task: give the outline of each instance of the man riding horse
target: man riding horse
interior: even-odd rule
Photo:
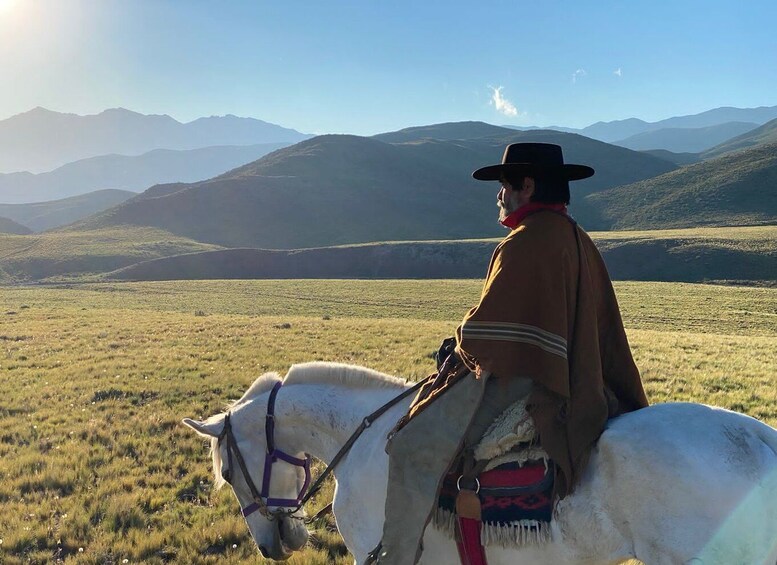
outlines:
[[[610,417],[644,407],[648,404],[627,340],[614,291],[603,260],[589,236],[568,214],[569,182],[593,176],[590,166],[564,164],[561,146],[541,143],[517,143],[507,146],[501,164],[484,167],[472,173],[476,180],[501,182],[498,200],[500,222],[511,231],[493,252],[479,304],[468,312],[456,332],[455,349],[432,384],[421,391],[387,446],[390,462],[383,539],[371,556],[373,563],[404,565],[418,562],[422,549],[420,542],[437,500],[442,475],[478,442],[486,429],[506,408],[524,398],[540,445],[551,459],[555,473],[554,500],[562,499],[574,489],[591,450]]]

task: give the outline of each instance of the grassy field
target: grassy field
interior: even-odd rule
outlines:
[[[292,363],[319,359],[357,363],[416,380],[432,371],[431,354],[478,296],[481,281],[317,281],[313,280],[88,284],[51,287],[2,287],[0,300],[0,563],[48,563],[59,560],[77,563],[261,563],[229,489],[213,492],[206,443],[180,424],[181,417],[205,417],[221,410],[226,402],[239,396],[258,375],[271,370],[285,372]],[[634,354],[652,401],[692,400],[737,409],[777,426],[777,289],[658,283],[615,283]],[[296,564],[351,563],[330,522],[316,531],[312,546],[291,559]],[[322,507],[326,493],[310,507]]]

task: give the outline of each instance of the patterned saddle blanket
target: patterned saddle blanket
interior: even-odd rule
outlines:
[[[509,408],[489,427],[475,451],[475,457],[480,461],[488,461],[484,471],[478,475],[479,488],[478,495],[481,505],[481,542],[483,546],[494,544],[519,547],[528,544],[541,544],[550,539],[550,521],[552,517],[554,476],[553,467],[545,452],[534,443],[535,437],[533,423],[526,410],[525,403],[519,402]],[[455,538],[455,503],[458,492],[459,473],[449,473],[444,479],[433,520],[434,526]]]

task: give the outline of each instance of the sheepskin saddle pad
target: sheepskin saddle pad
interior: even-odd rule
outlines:
[[[477,476],[480,487],[478,494],[481,504],[481,542],[483,546],[496,545],[519,547],[528,544],[542,544],[550,539],[550,522],[552,514],[553,470],[547,455],[535,442],[535,432],[533,423],[526,410],[525,400],[514,404],[498,417],[485,433],[474,451],[477,461],[488,461],[483,472]],[[453,538],[455,534],[455,503],[458,492],[457,481],[460,475],[456,473],[449,473],[444,479],[433,520],[435,526]]]

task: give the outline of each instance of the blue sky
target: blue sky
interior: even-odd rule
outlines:
[[[367,134],[442,121],[481,120],[496,124],[585,126],[594,122],[636,117],[651,121],[726,106],[749,107],[777,104],[777,1],[542,1],[429,1],[159,0],[0,0],[0,119],[37,107],[84,114],[119,106],[145,113],[166,113],[182,121],[228,113],[259,118],[310,133],[340,132]]]

